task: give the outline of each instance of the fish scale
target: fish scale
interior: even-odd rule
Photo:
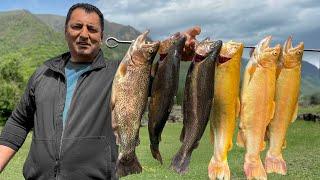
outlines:
[[[271,173],[274,172],[279,174],[286,175],[287,171],[286,163],[282,156],[282,149],[286,147],[285,139],[286,133],[289,126],[291,122],[295,120],[297,116],[298,106],[298,101],[300,88],[301,76],[301,64],[303,53],[304,45],[302,42],[294,48],[292,46],[292,37],[289,37],[285,43],[281,57],[277,67],[277,79],[276,83],[275,104],[276,104],[274,117],[268,127],[268,137],[270,141],[270,146],[265,159],[265,165],[267,173]]]
[[[187,173],[191,157],[192,152],[197,147],[206,127],[208,120],[211,106],[212,102],[213,91],[214,71],[214,62],[219,53],[222,45],[222,41],[217,41],[213,42],[208,39],[205,39],[198,44],[196,48],[196,53],[206,58],[201,61],[193,61],[190,66],[187,74],[185,86],[183,105],[183,128],[180,136],[180,140],[182,144],[179,150],[173,158],[171,164],[170,168],[176,172],[180,174]]]
[[[130,174],[142,172],[142,168],[137,158],[135,151],[136,146],[139,144],[139,130],[142,116],[145,110],[148,96],[149,76],[152,62],[159,47],[160,42],[146,43],[146,38],[149,30],[138,36],[138,37],[130,47],[125,56],[122,60],[119,66],[114,79],[112,89],[111,103],[112,111],[112,126],[116,137],[116,141],[119,146],[119,155],[116,164],[116,172],[118,176],[122,177]]]
[[[271,35],[261,40],[255,49],[245,69],[241,95],[241,108],[239,128],[237,143],[240,146],[244,146],[246,150],[243,167],[247,179],[268,179],[260,158],[260,152],[265,148],[264,139],[267,126],[273,117],[274,111],[274,97],[275,91],[276,69],[276,63],[278,60],[281,48],[279,44],[270,49],[269,45],[271,40]]]
[[[227,160],[228,151],[230,151],[232,147],[232,139],[234,132],[236,121],[236,117],[238,116],[240,108],[239,95],[240,71],[240,67],[243,48],[243,44],[230,41],[223,44],[218,60],[215,64],[215,73],[213,105],[210,114],[210,134],[211,140],[214,146],[214,153],[208,167],[208,175],[210,179],[230,179],[230,172]]]
[[[156,65],[156,70],[151,90],[151,96],[149,105],[148,122],[148,127],[150,142],[150,149],[153,156],[156,159],[162,164],[162,159],[161,155],[159,151],[159,145],[161,138],[162,131],[165,125],[173,106],[174,102],[174,97],[177,93],[179,81],[179,74],[181,55],[186,39],[186,37],[177,34],[160,44],[159,53],[164,54],[166,53],[165,57],[162,55]]]

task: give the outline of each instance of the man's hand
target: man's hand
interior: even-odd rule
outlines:
[[[186,36],[187,39],[186,40],[185,45],[182,56],[182,60],[185,61],[191,61],[195,53],[195,47],[197,43],[196,36],[200,34],[201,32],[201,28],[199,26],[195,26],[181,33]]]
[[[14,156],[15,152],[14,150],[6,146],[2,145],[0,145],[0,173],[2,172],[7,164],[13,156]]]

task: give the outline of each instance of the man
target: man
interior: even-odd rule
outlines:
[[[104,18],[99,9],[89,4],[80,3],[72,6],[69,10],[65,24],[65,37],[70,51],[45,62],[31,77],[24,94],[5,126],[0,137],[0,173],[22,145],[29,131],[33,128],[33,136],[30,151],[24,165],[23,172],[25,179],[99,179],[116,179],[115,170],[115,163],[118,154],[111,126],[111,112],[109,106],[112,82],[119,62],[113,61],[104,61],[103,53],[100,48],[102,44],[104,27]],[[187,37],[185,52],[186,61],[190,59],[195,43],[195,36],[200,33],[200,28],[196,27],[184,33]]]

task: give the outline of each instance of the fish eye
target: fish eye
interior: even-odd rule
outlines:
[[[272,55],[277,56],[278,54],[275,50],[274,52],[273,50]]]
[[[151,54],[155,51],[153,49],[149,49],[148,52],[149,53]]]
[[[302,53],[301,49],[300,51],[299,49],[296,53],[297,55],[301,55]]]

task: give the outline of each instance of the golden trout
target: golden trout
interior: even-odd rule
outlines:
[[[245,69],[241,95],[241,101],[240,120],[237,144],[240,146],[245,146],[246,150],[243,168],[247,179],[268,179],[260,158],[260,153],[264,148],[264,138],[267,126],[272,118],[273,118],[275,105],[274,104],[276,73],[276,64],[280,55],[281,47],[279,44],[272,48],[268,47],[271,40],[271,36],[268,36],[259,43],[255,49]]]
[[[172,159],[171,165],[171,169],[178,173],[183,174],[187,172],[189,164],[193,150],[197,147],[202,136],[205,130],[207,124],[212,103],[213,92],[214,70],[214,62],[220,51],[222,45],[222,41],[215,41],[215,42],[205,39],[198,44],[195,50],[196,54],[189,68],[185,84],[184,98],[183,103],[183,128],[181,133],[180,140],[182,144],[179,150],[176,154]]]
[[[150,141],[150,149],[154,158],[158,160],[162,165],[162,159],[161,155],[159,151],[159,144],[161,140],[161,135],[174,103],[174,97],[176,94],[178,89],[179,79],[180,60],[181,60],[183,48],[187,37],[181,35],[178,33],[166,40],[160,43],[159,54],[160,52],[160,60],[156,63],[156,67],[155,75],[154,79],[152,83],[151,94],[148,117],[149,117],[148,126],[149,135]]]
[[[297,116],[298,106],[298,100],[300,88],[301,74],[301,64],[304,48],[304,43],[300,41],[300,44],[295,47],[292,47],[292,37],[289,37],[285,43],[283,47],[282,53],[277,68],[276,92],[275,95],[275,114],[273,119],[268,127],[268,136],[270,142],[270,146],[265,160],[265,167],[268,174],[274,172],[279,174],[286,175],[287,171],[286,163],[282,156],[282,149],[286,146],[285,139],[286,134],[289,124],[295,120]]]
[[[219,58],[215,63],[214,95],[212,108],[210,114],[210,119],[211,141],[213,141],[214,147],[214,153],[208,167],[208,175],[210,179],[230,179],[230,172],[227,160],[228,151],[232,149],[232,138],[235,130],[236,118],[238,116],[240,109],[239,93],[240,75],[240,67],[244,44],[231,41],[227,43],[224,43],[221,49]]]
[[[113,129],[119,146],[119,154],[116,165],[116,169],[117,175],[121,177],[124,176],[135,173],[140,173],[142,169],[135,153],[135,148],[139,143],[139,130],[142,116],[146,106],[148,95],[149,78],[151,65],[159,47],[160,42],[154,42],[150,43],[146,42],[147,35],[149,31],[147,31],[137,37],[137,38],[130,47],[120,64],[117,71],[113,82],[111,102],[112,108],[112,121]]]

